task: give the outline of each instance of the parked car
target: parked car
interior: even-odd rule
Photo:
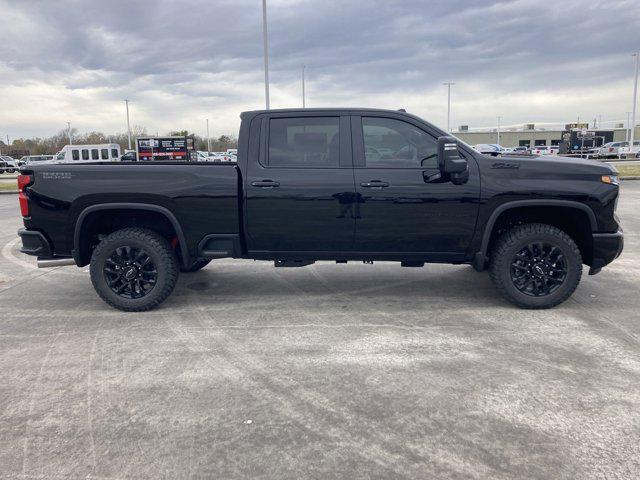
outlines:
[[[526,154],[528,149],[528,146],[515,146],[517,147],[513,147],[510,153],[517,154]]]
[[[37,163],[51,163],[54,159],[54,155],[30,155],[21,157],[18,163],[19,166],[29,165]]]
[[[479,271],[489,268],[492,281],[503,296],[521,308],[550,308],[566,300],[578,286],[585,263],[592,275],[619,256],[624,238],[615,213],[619,191],[616,168],[595,160],[517,156],[486,157],[423,119],[403,112],[371,109],[294,109],[245,112],[241,116],[238,163],[162,162],[31,165],[18,177],[20,208],[25,227],[19,231],[23,253],[37,256],[39,265],[90,265],[90,278],[97,293],[107,304],[125,311],[145,311],[161,304],[175,287],[179,271],[194,272],[215,259],[226,257],[274,261],[276,267],[303,267],[317,260],[352,261],[396,261],[405,267],[418,267],[427,262],[471,264]]]
[[[548,148],[549,152],[547,153],[550,155],[558,155],[559,151],[559,146],[557,145],[550,145]]]
[[[138,161],[137,153],[136,150],[126,150],[125,153],[120,156],[120,161],[123,162],[134,162]]]
[[[624,142],[625,144],[624,146],[620,146],[618,150],[618,155],[622,157],[633,157],[637,158],[638,154],[640,154],[640,140],[633,142],[633,146],[629,149],[628,142]]]
[[[597,149],[596,154],[599,158],[617,158],[619,154],[620,147],[628,147],[629,143],[625,141],[620,142],[609,142],[605,144],[601,147]]]
[[[534,146],[529,148],[528,152],[532,155],[549,155],[550,153],[550,147],[545,145],[541,145],[537,146]]]
[[[475,150],[483,154],[493,156],[497,156],[502,153],[503,149],[500,145],[494,144],[478,144],[473,146]]]
[[[14,173],[18,168],[17,163],[12,157],[4,155],[0,156],[0,166],[2,167],[2,171],[0,171],[0,173]]]

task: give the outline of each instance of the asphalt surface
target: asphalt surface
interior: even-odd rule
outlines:
[[[314,479],[345,478],[640,479],[640,182],[625,182],[618,210],[626,233],[624,255],[597,276],[586,276],[570,301],[548,312],[517,310],[498,297],[487,276],[464,266],[432,265],[417,270],[390,263],[336,265],[326,262],[298,269],[276,269],[266,262],[225,260],[214,262],[200,273],[182,275],[176,291],[160,309],[144,314],[125,314],[105,306],[93,292],[86,269],[71,267],[37,270],[32,259],[18,254],[15,231],[20,225],[16,196],[0,195],[0,478],[241,478]]]

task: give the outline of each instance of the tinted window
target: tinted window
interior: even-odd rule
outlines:
[[[109,153],[108,149],[101,149],[101,159],[104,160],[108,160],[109,158]]]
[[[116,149],[111,149],[112,158],[118,158],[119,154],[118,156],[118,150]]]
[[[82,152],[82,159],[85,160],[89,160],[89,151],[87,149],[83,149]]]
[[[373,168],[437,168],[437,140],[433,137],[412,124],[399,120],[386,118],[368,117],[362,117],[366,166]]]
[[[270,120],[269,131],[269,143],[268,160],[269,166],[280,167],[339,167],[339,117],[304,117],[302,118],[279,118]]]
[[[75,149],[73,150],[72,151],[72,159],[78,161],[80,157],[79,150]]]
[[[98,160],[99,158],[99,153],[98,149],[92,149],[91,151],[92,159],[94,160]]]

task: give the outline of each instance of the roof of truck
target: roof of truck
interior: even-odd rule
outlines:
[[[373,108],[349,107],[336,107],[324,108],[298,108],[272,109],[266,110],[266,109],[247,111],[241,113],[241,116],[246,115],[255,115],[265,113],[298,113],[321,112],[336,112],[334,111],[346,112],[359,111],[393,113],[404,114],[412,116],[403,109],[397,110]]]

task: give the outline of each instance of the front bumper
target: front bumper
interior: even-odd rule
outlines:
[[[592,233],[593,245],[593,259],[589,273],[591,275],[598,273],[600,269],[615,260],[621,253],[623,249],[624,243],[623,233],[621,229],[614,233]]]
[[[33,230],[28,230],[23,228],[18,230],[18,234],[22,241],[22,248],[19,250],[23,253],[41,258],[52,258],[52,250],[50,242],[48,240],[41,232]]]

